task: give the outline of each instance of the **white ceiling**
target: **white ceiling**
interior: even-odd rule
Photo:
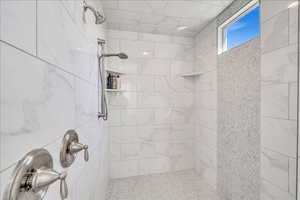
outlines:
[[[190,37],[195,35],[211,20],[215,17],[226,7],[233,1],[231,0],[173,0],[169,1],[165,0],[102,0],[105,15],[106,15],[108,27],[110,29],[132,31],[151,33],[161,34],[176,35]],[[187,29],[179,31],[176,28],[182,26],[187,26]]]

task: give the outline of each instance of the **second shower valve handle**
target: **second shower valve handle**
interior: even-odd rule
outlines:
[[[72,154],[77,153],[83,150],[84,150],[84,160],[87,161],[89,160],[89,158],[88,145],[85,145],[80,143],[72,142],[69,147],[68,151]]]

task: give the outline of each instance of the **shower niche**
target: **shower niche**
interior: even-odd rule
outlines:
[[[125,91],[122,88],[122,80],[121,76],[126,73],[119,70],[113,69],[106,69],[106,91],[109,92],[120,92]]]

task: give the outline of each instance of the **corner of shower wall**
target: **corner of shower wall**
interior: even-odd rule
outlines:
[[[214,20],[199,32],[195,39],[195,71],[200,71],[204,73],[195,80],[195,140],[194,144],[195,158],[195,166],[197,173],[201,175],[213,188],[216,188],[217,176],[217,53],[217,34],[216,21]]]
[[[111,178],[118,178],[176,171],[190,169],[194,168],[193,150],[194,134],[194,124],[192,114],[194,110],[194,85],[192,80],[183,78],[179,75],[190,72],[194,69],[194,42],[193,38],[189,38],[155,34],[114,30],[108,30],[108,51],[113,52],[125,52],[129,56],[128,60],[108,60],[108,67],[125,72],[120,77],[122,93],[108,93],[108,99],[111,116],[109,120],[109,130],[111,150]]]

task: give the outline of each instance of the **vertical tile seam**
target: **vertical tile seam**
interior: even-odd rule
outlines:
[[[36,25],[35,28],[36,29],[35,32],[36,35],[35,36],[36,41],[35,42],[35,48],[36,52],[35,50],[35,55],[38,56],[38,3],[37,1],[39,0],[35,0],[36,9],[35,10],[36,14],[34,15],[36,15],[35,20]]]
[[[290,108],[291,108],[290,104],[291,96],[290,98],[291,92],[291,90],[290,92],[292,85],[291,87],[291,83],[288,83],[288,116],[287,117],[289,121],[290,119]]]
[[[299,165],[299,82],[299,56],[300,50],[299,46],[300,42],[299,41],[300,37],[299,33],[300,27],[300,16],[299,11],[300,13],[300,8],[299,4],[298,4],[298,24],[297,33],[298,45],[297,62],[298,66],[297,71],[297,77],[298,83],[297,88],[298,86],[297,93],[297,128],[296,149],[296,200],[297,200],[299,195],[298,192],[299,188],[299,182],[298,184],[299,178],[299,169],[298,171]],[[299,1],[299,0],[298,1],[298,3],[300,2]]]

